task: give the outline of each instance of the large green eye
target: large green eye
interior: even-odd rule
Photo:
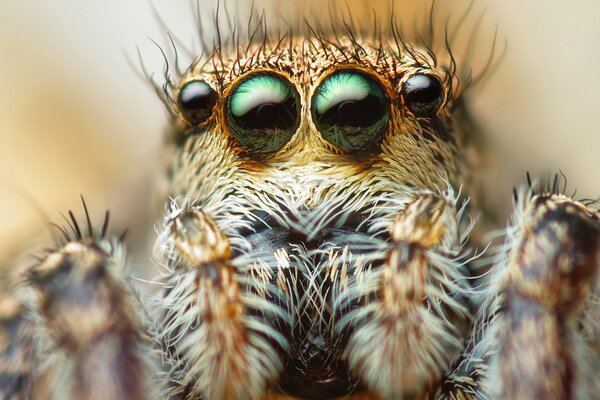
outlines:
[[[382,140],[389,117],[390,101],[378,82],[364,73],[356,71],[343,70],[327,77],[316,91],[312,106],[315,123],[325,140],[347,151],[355,151],[372,150],[378,147]]]
[[[241,82],[232,92],[227,104],[228,108],[228,121],[233,135],[239,144],[257,153],[265,153],[274,152],[280,149],[288,142],[299,126],[299,111],[297,95],[291,83],[276,75],[260,74],[251,77]]]

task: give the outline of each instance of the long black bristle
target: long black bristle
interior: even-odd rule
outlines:
[[[68,213],[70,217],[73,224],[74,229],[76,234],[76,238],[80,241],[83,237],[78,223],[72,211],[70,210],[69,209]]]
[[[102,239],[104,239],[106,235],[108,228],[110,218],[110,214],[109,210],[106,210],[104,219],[100,235]]]
[[[88,237],[92,238],[94,233],[93,230],[93,224],[92,226],[90,215],[85,201],[82,194],[80,196],[84,210],[88,230],[87,235],[88,233]]]

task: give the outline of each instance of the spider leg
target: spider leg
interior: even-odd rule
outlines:
[[[460,216],[464,210],[456,205],[456,198],[425,192],[415,195],[388,225],[389,239],[378,244],[379,251],[370,253],[381,259],[371,263],[374,267],[350,268],[347,289],[343,287],[336,308],[343,311],[337,327],[351,331],[345,353],[351,370],[359,375],[372,393],[384,398],[427,398],[428,394],[435,391],[440,380],[448,371],[465,346],[472,321],[472,309],[469,298],[472,292],[468,262],[470,255],[462,248],[470,228],[461,229]],[[371,264],[368,260],[362,264]]]
[[[543,398],[552,399],[591,398],[590,393],[584,394],[591,378],[595,381],[597,377],[585,364],[590,350],[587,339],[581,334],[581,319],[583,310],[594,291],[600,268],[600,224],[598,213],[559,195],[540,195],[530,200],[525,209],[521,229],[509,254],[505,270],[499,282],[498,292],[502,298],[502,305],[498,315],[497,351],[491,365],[490,378],[499,377],[494,381],[503,383],[497,390],[501,398],[510,399]]]
[[[0,360],[12,362],[13,372],[22,374],[17,378],[26,383],[19,389],[21,393],[4,398],[31,398],[27,392],[33,390],[34,398],[63,399],[150,399],[152,395],[150,378],[153,370],[148,353],[149,343],[140,319],[138,301],[124,278],[125,260],[123,249],[118,240],[108,240],[92,232],[86,239],[78,229],[74,239],[68,240],[60,248],[49,250],[29,269],[25,287],[21,289],[20,297],[26,306],[25,312],[15,313],[10,320],[14,329],[21,325],[18,333],[9,337],[9,345],[2,349]],[[28,360],[26,353],[24,359],[36,366],[27,370],[25,362],[15,363],[17,347],[16,343],[28,343],[29,336],[33,336],[34,358]],[[12,333],[10,324],[3,324],[4,332]],[[2,365],[3,370],[0,376],[6,376],[6,367]],[[20,365],[22,370],[13,370]],[[22,335],[30,332],[34,335]]]
[[[283,337],[267,322],[279,318],[282,313],[266,299],[270,290],[266,283],[252,291],[253,284],[261,285],[261,279],[251,279],[249,274],[233,265],[231,240],[207,213],[198,207],[188,207],[174,212],[167,219],[165,230],[158,242],[159,258],[166,268],[163,280],[165,290],[157,300],[160,312],[157,325],[161,328],[159,334],[168,359],[172,366],[170,377],[173,386],[170,395],[176,398],[201,398],[210,400],[227,399],[256,399],[264,396],[267,385],[275,379],[282,367],[279,350],[285,345]]]
[[[491,279],[489,296],[483,307],[471,341],[470,351],[450,380],[454,386],[448,397],[459,398],[458,393],[468,394],[470,398],[495,399],[551,399],[556,400],[597,398],[600,388],[597,377],[600,372],[600,330],[597,318],[600,314],[598,275],[600,268],[600,221],[598,212],[563,195],[521,193],[511,227],[507,231],[505,244],[501,247]]]
[[[12,279],[5,279],[4,283],[8,286],[2,289],[3,296],[0,302],[0,399],[29,399],[33,397],[33,334],[33,323],[25,317],[25,307],[12,290],[13,285],[6,284]]]

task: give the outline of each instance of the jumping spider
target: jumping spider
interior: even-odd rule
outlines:
[[[597,273],[600,266],[600,215],[589,203],[574,201],[553,185],[546,191],[535,190],[532,183],[514,193],[515,213],[502,245],[494,251],[476,251],[468,235],[476,222],[464,216],[469,210],[464,193],[471,192],[470,167],[465,153],[474,144],[462,99],[467,84],[459,72],[448,45],[439,53],[426,43],[407,43],[392,24],[380,34],[364,35],[350,25],[330,33],[307,25],[304,35],[296,33],[274,39],[265,34],[251,34],[247,43],[220,42],[160,91],[173,120],[167,146],[168,206],[154,256],[161,269],[160,288],[149,300],[138,295],[127,278],[123,241],[108,234],[108,216],[100,228],[78,222],[71,214],[60,244],[42,252],[22,283],[0,306],[0,393],[4,398],[135,399],[161,398],[190,399],[336,398],[369,399],[586,399],[600,398],[600,305]]]

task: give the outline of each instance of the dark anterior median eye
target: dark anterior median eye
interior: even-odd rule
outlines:
[[[404,84],[403,93],[405,103],[412,112],[417,116],[432,116],[438,111],[443,101],[444,93],[442,85],[438,79],[430,75],[418,74],[409,78]]]
[[[299,106],[297,94],[291,83],[276,75],[260,74],[244,80],[233,90],[227,104],[228,110],[228,121],[233,135],[239,144],[254,152],[261,153],[275,152],[283,147],[291,138],[299,126]]]
[[[377,148],[381,143],[389,117],[389,100],[378,82],[364,73],[357,71],[343,70],[327,77],[316,91],[312,106],[315,123],[325,140],[347,151],[371,150]]]
[[[183,117],[189,122],[193,124],[201,123],[205,121],[210,117],[212,110],[218,99],[218,96],[212,87],[205,82],[197,80],[199,81],[191,81],[185,84],[180,90],[178,96],[178,107]]]

